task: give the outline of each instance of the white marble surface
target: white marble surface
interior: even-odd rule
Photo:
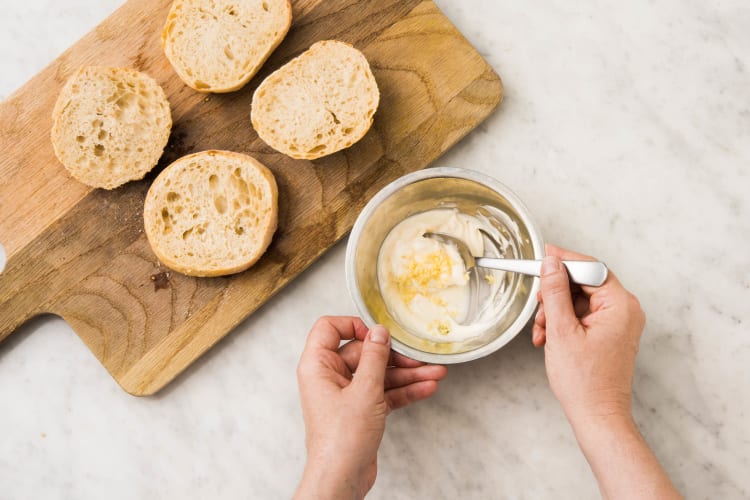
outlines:
[[[479,169],[510,185],[529,205],[548,240],[596,255],[608,262],[640,298],[649,318],[637,365],[634,412],[641,429],[681,491],[691,498],[750,498],[750,332],[750,202],[750,7],[746,0],[593,2],[518,2],[507,0],[436,0],[504,78],[507,95],[500,111],[439,163]],[[0,499],[261,498],[289,498],[303,466],[303,428],[297,398],[294,368],[309,326],[318,315],[354,313],[343,279],[344,244],[340,244],[155,398],[135,399],[122,391],[64,322],[51,318],[36,319],[0,345]],[[380,456],[380,476],[370,498],[597,498],[596,485],[546,382],[542,356],[524,335],[490,358],[453,368],[435,398],[391,416]],[[0,0],[0,98],[8,95],[119,5],[120,0]]]

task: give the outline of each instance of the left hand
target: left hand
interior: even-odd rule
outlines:
[[[295,498],[363,498],[374,483],[377,472],[377,453],[385,428],[385,420],[390,411],[431,396],[437,390],[437,382],[446,376],[445,366],[429,365],[409,359],[390,350],[390,336],[382,325],[369,330],[358,317],[325,317],[318,320],[311,330],[297,369],[298,382],[305,424],[308,459],[303,478]],[[350,341],[340,347],[341,341]]]

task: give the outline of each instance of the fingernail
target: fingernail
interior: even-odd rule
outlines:
[[[560,270],[561,262],[557,257],[552,256],[548,256],[543,259],[541,268],[541,272],[542,276],[550,274]]]
[[[375,325],[370,331],[370,340],[375,343],[384,345],[388,343],[389,334],[386,328],[380,325]]]

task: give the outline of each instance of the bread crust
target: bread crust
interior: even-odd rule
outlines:
[[[155,255],[165,265],[171,269],[186,275],[200,277],[214,277],[238,273],[246,270],[256,263],[265,252],[270,244],[278,226],[278,187],[273,173],[256,159],[248,155],[229,151],[215,150],[207,150],[182,157],[171,164],[155,180],[147,194],[144,206],[144,225],[147,238]],[[266,183],[270,197],[265,202],[269,209],[261,225],[261,231],[252,235],[248,233],[247,237],[256,240],[255,251],[249,254],[242,261],[221,265],[202,265],[189,264],[179,258],[175,258],[167,251],[165,239],[159,232],[157,222],[165,199],[169,192],[165,185],[165,181],[176,174],[178,178],[190,175],[190,172],[179,171],[196,159],[210,162],[215,159],[225,160],[232,159],[260,175]],[[212,207],[197,207],[208,212]],[[200,251],[200,245],[193,250]],[[212,164],[211,169],[217,167]]]

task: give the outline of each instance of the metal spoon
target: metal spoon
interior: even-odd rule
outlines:
[[[474,257],[466,244],[461,240],[443,233],[425,232],[423,237],[430,238],[444,244],[455,245],[468,271],[476,267],[488,268],[540,277],[542,260],[536,260],[505,259],[482,257]],[[608,270],[604,263],[595,261],[577,261],[565,260],[562,261],[566,268],[571,281],[581,285],[597,287],[602,285],[607,280]]]

